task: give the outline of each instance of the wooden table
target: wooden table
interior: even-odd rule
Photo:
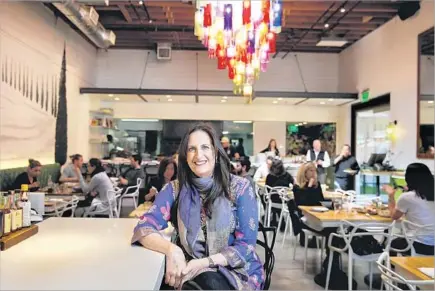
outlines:
[[[391,257],[391,264],[396,267],[395,271],[407,279],[414,280],[435,280],[421,272],[418,268],[425,267],[430,268],[434,268],[434,257]],[[431,290],[434,290],[432,285]]]
[[[130,241],[137,221],[132,219],[82,218],[55,218],[48,219],[38,224],[40,233],[1,253],[0,260],[0,290],[158,290],[164,275],[164,255],[138,246],[131,246]]]
[[[333,209],[326,212],[316,212],[311,210],[314,206],[299,206],[306,220],[307,225],[317,230],[321,230],[327,227],[338,227],[343,219],[353,223],[366,223],[370,222],[390,224],[393,220],[391,218],[387,218],[376,215],[368,215],[355,212],[348,214],[346,210],[342,210],[336,213]]]
[[[138,218],[142,216],[145,212],[147,212],[152,205],[152,203],[150,202],[144,202],[144,203],[140,205],[134,210],[130,213],[128,217],[131,218]]]

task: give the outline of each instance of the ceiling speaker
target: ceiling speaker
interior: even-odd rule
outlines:
[[[399,18],[403,21],[411,17],[416,14],[416,12],[420,9],[420,5],[419,1],[412,1],[408,2],[405,2],[399,5],[398,14]]]

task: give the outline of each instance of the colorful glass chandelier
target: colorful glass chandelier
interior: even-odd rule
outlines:
[[[234,94],[252,97],[254,83],[259,77],[260,71],[265,72],[271,55],[276,52],[276,35],[281,32],[282,16],[282,0],[233,0],[228,1],[216,0],[212,1],[196,0],[196,7],[194,33],[208,49],[209,58],[217,58],[217,69],[222,70],[228,70],[228,77],[234,82]]]

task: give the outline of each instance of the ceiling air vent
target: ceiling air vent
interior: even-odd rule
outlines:
[[[97,25],[98,25],[99,15],[95,9],[93,7],[89,7],[89,18],[92,24]]]
[[[158,43],[157,46],[157,59],[160,60],[171,60],[171,52],[172,54],[171,44],[169,43]]]

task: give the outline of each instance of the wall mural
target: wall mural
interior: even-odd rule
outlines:
[[[67,154],[67,119],[66,76],[66,57],[64,49],[60,79],[58,73],[46,66],[42,67],[47,72],[41,72],[41,66],[31,65],[31,61],[25,61],[18,57],[13,57],[14,53],[5,52],[1,59],[0,113],[0,138],[1,162],[25,161],[29,158],[48,160],[65,163]]]

